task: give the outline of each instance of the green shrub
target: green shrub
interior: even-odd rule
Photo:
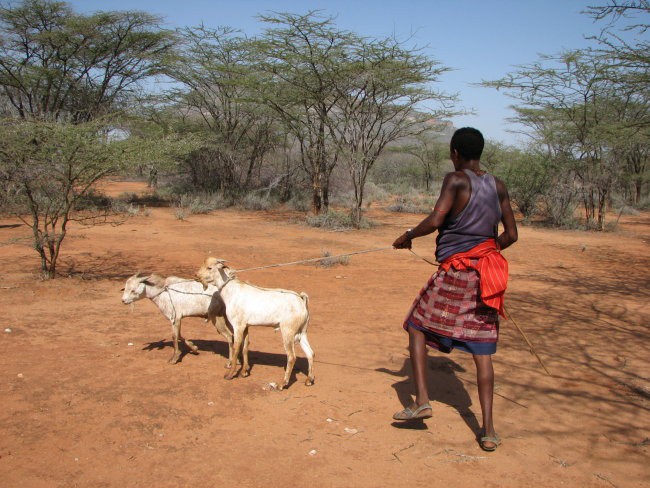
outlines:
[[[322,256],[327,259],[322,259],[316,262],[316,265],[321,267],[328,268],[337,265],[348,265],[350,260],[350,256],[333,256],[328,250],[322,250]]]
[[[240,201],[239,205],[243,208],[247,210],[268,210],[274,207],[276,204],[275,200],[269,195],[261,195],[257,193],[249,193]]]
[[[205,214],[214,210],[226,208],[232,206],[232,201],[224,197],[220,194],[200,193],[195,194],[181,194],[178,198],[177,206],[186,210],[186,214]]]
[[[354,218],[350,212],[337,211],[330,209],[329,211],[316,215],[308,215],[305,222],[310,226],[324,228],[334,230],[345,230],[357,228],[354,222]],[[369,228],[375,225],[372,221],[364,217],[362,217],[359,227],[361,229]]]
[[[304,195],[293,195],[291,199],[286,202],[287,206],[292,209],[297,211],[304,212],[311,210],[311,201],[309,197]]]
[[[111,208],[113,212],[118,213],[125,214],[129,216],[135,216],[142,212],[143,214],[148,216],[149,214],[148,210],[143,206],[138,205],[133,203],[128,203],[122,200],[113,200],[111,203]]]
[[[437,200],[435,197],[428,195],[414,194],[416,195],[405,195],[396,197],[395,201],[386,208],[389,211],[393,212],[412,213],[429,214],[432,210]]]
[[[174,212],[175,217],[179,220],[184,221],[187,215],[187,211],[185,208],[176,206],[178,207],[175,207]]]
[[[74,205],[74,210],[79,211],[92,210],[107,209],[111,207],[112,199],[93,189],[90,189],[77,200]]]
[[[377,202],[384,201],[389,198],[390,194],[385,189],[378,185],[372,182],[367,182],[364,189],[364,203],[367,205]]]

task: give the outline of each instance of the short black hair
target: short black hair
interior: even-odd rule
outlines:
[[[474,128],[468,127],[464,127],[455,131],[450,142],[450,150],[457,150],[461,157],[465,160],[476,160],[480,159],[484,146],[484,138],[480,131]]]

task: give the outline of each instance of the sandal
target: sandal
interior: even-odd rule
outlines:
[[[411,407],[407,407],[393,415],[393,419],[402,421],[407,420],[420,419],[424,419],[432,417],[432,406],[428,403],[426,403],[414,409]]]
[[[498,434],[495,433],[494,436],[490,436],[484,435],[480,437],[479,444],[482,450],[489,452],[494,452],[501,443],[501,440]],[[491,446],[486,446],[486,443],[490,443],[494,445]]]

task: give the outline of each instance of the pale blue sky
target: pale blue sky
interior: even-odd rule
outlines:
[[[589,5],[604,5],[608,0],[412,0],[393,1],[383,0],[270,0],[74,0],[69,2],[77,11],[88,12],[99,10],[142,10],[161,16],[169,27],[180,27],[204,24],[211,27],[228,26],[239,29],[250,35],[258,34],[265,26],[256,18],[257,14],[273,11],[303,13],[316,8],[336,17],[338,26],[368,36],[385,36],[395,34],[402,39],[411,38],[413,43],[426,48],[426,52],[453,71],[443,75],[436,88],[459,94],[459,107],[475,110],[475,115],[457,117],[452,121],[456,127],[473,126],[481,130],[488,139],[514,144],[522,138],[507,132],[514,127],[505,120],[514,114],[508,107],[513,102],[497,90],[473,86],[483,80],[500,78],[516,66],[535,62],[540,54],[556,54],[563,50],[587,46],[586,36],[598,34],[603,25],[580,13]]]

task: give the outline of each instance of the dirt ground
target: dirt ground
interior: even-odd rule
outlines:
[[[260,285],[308,292],[311,315],[309,337],[316,354],[314,387],[304,386],[306,362],[300,350],[294,381],[286,391],[271,390],[268,383],[280,380],[285,359],[280,337],[271,327],[251,330],[251,376],[224,381],[227,345],[211,326],[198,317],[183,320],[183,335],[198,344],[199,354],[186,354],[176,366],[166,363],[172,354],[170,325],[148,299],[127,307],[119,300],[125,279],[139,270],[190,278],[208,254],[227,259],[233,268],[242,268],[389,246],[395,237],[423,217],[370,210],[369,217],[381,225],[358,232],[336,232],[306,227],[293,212],[242,212],[229,209],[178,220],[171,208],[151,208],[116,227],[73,227],[64,244],[59,279],[39,281],[37,255],[29,246],[29,229],[12,219],[0,219],[0,346],[0,487],[236,486],[391,487],[419,486],[550,487],[648,487],[650,430],[650,370],[648,361],[650,213],[624,217],[616,232],[603,234],[520,227],[520,241],[505,252],[512,270],[505,306],[533,343],[554,377],[546,376],[511,322],[503,321],[498,351],[494,357],[496,378],[495,425],[504,442],[494,454],[481,451],[476,441],[480,417],[472,358],[462,352],[430,354],[430,388],[434,417],[406,427],[393,422],[391,416],[411,399],[407,338],[400,326],[410,303],[434,269],[407,251],[390,250],[353,256],[348,264],[325,268],[308,264],[241,273],[240,278]],[[416,240],[413,250],[432,259],[435,240],[433,236]],[[107,187],[112,193],[143,190],[139,183],[115,183]]]

